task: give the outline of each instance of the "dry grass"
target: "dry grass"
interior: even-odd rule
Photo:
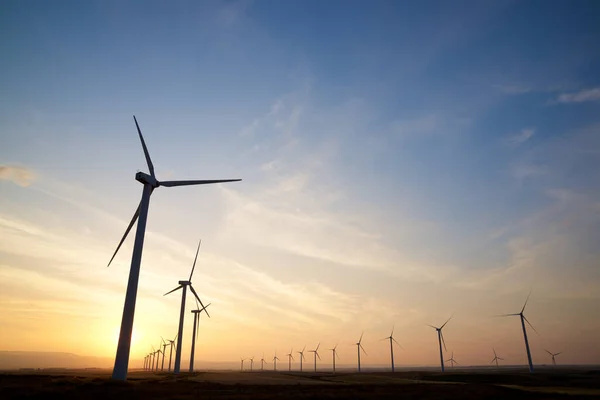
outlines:
[[[52,397],[67,399],[101,399],[106,400],[129,399],[285,399],[401,399],[406,398],[431,399],[547,399],[551,398],[564,399],[590,398],[600,396],[600,371],[576,371],[544,372],[533,374],[510,372],[512,373],[469,372],[445,374],[426,372],[370,373],[346,373],[334,375],[328,373],[268,372],[202,372],[175,376],[164,373],[130,372],[128,382],[110,381],[110,371],[73,371],[33,372],[26,374],[19,372],[0,373],[0,398],[4,400],[13,399],[46,399]]]

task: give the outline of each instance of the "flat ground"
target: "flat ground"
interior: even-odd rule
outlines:
[[[30,372],[17,371],[0,373],[0,399],[46,399],[52,397],[64,399],[101,399],[106,400],[129,399],[302,399],[409,399],[530,399],[583,399],[600,398],[600,370],[576,370],[556,369],[532,373],[509,371],[471,371],[442,373],[426,372],[395,372],[340,373],[335,375],[330,373],[268,372],[201,372],[176,376],[165,373],[130,372],[127,382],[110,381],[110,371],[73,370]]]

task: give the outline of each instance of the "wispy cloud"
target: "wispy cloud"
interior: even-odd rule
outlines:
[[[533,128],[526,128],[524,129],[523,129],[518,133],[511,135],[507,140],[508,143],[514,145],[518,145],[523,143],[531,139],[535,134],[535,129]]]
[[[0,180],[6,180],[11,181],[17,185],[25,187],[30,185],[35,178],[35,173],[31,170],[27,168],[13,165],[0,165]]]
[[[578,92],[560,94],[554,103],[579,103],[592,101],[596,101],[600,100],[600,88],[593,88],[591,89],[585,89]]]
[[[548,173],[548,171],[546,167],[540,165],[528,164],[519,164],[513,166],[511,170],[512,173],[515,178],[520,179],[531,178],[540,176],[544,175]]]

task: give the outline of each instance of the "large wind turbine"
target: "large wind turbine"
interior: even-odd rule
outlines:
[[[394,354],[393,349],[393,344],[395,343],[401,348],[403,347],[396,340],[393,336],[394,330],[394,326],[393,328],[390,335],[391,336],[381,339],[384,340],[389,339],[390,343],[391,363],[391,372],[395,372]]]
[[[499,367],[498,360],[505,360],[502,358],[498,357],[496,352],[494,348],[493,347],[494,357],[490,363],[491,364],[495,362],[497,367],[498,369]]]
[[[320,356],[318,353],[318,349],[320,345],[320,342],[319,342],[316,348],[316,349],[308,351],[314,353],[314,372],[316,372],[317,358],[318,356],[319,360],[321,360]]]
[[[273,358],[274,367],[274,371],[277,371],[277,362],[279,359],[277,356],[277,354],[275,350],[275,354]]]
[[[210,319],[210,315],[208,313],[207,308],[212,303],[210,303],[201,309],[199,307],[197,303],[197,309],[191,311],[194,315],[194,322],[192,340],[190,360],[190,367],[189,371],[193,373],[194,367],[195,345],[199,329],[200,315],[203,310]]]
[[[245,359],[243,358],[241,358],[241,370],[243,373],[243,367]]]
[[[563,352],[553,353],[545,349],[544,350],[551,356],[552,360],[552,363],[555,367],[556,365],[555,356],[556,356],[562,353]]]
[[[296,353],[300,354],[300,372],[302,372],[303,359],[305,359],[304,354],[304,353],[306,346],[304,346],[303,350]]]
[[[183,280],[178,282],[179,286],[163,295],[165,296],[182,288],[182,298],[181,303],[179,324],[178,331],[178,336],[179,340],[177,342],[176,355],[174,369],[174,373],[177,374],[180,372],[181,355],[182,349],[182,344],[184,321],[185,309],[186,291],[188,286],[197,300],[203,308],[205,307],[202,302],[192,285],[191,281],[194,271],[200,246],[201,241],[200,239],[198,246],[192,269],[188,280]]]
[[[442,348],[442,343],[444,348],[447,351],[444,338],[443,335],[442,330],[452,317],[451,317],[440,327],[439,328],[432,325],[428,325],[431,327],[435,329],[437,333],[438,337],[439,347],[440,357],[441,367],[441,371],[444,372],[444,362]]]
[[[292,352],[293,352],[293,347],[287,355],[286,355],[288,358],[288,371],[291,371],[291,361],[294,360]]]
[[[358,364],[358,372],[361,372],[361,366],[360,351],[362,350],[366,356],[367,354],[363,347],[361,343],[364,332],[362,332],[359,340],[356,344],[357,346]]]
[[[446,362],[450,362],[451,364],[452,369],[454,366],[454,364],[458,364],[458,363],[453,357],[453,353],[452,351],[451,356],[447,361],[446,359]]]
[[[336,356],[339,360],[339,355],[337,355],[337,350],[336,352],[337,345],[336,343],[336,345],[334,348],[330,349],[332,352],[333,364],[332,362],[333,368],[333,372],[335,375],[336,369]]]
[[[533,364],[529,345],[528,340],[526,329],[525,322],[537,333],[539,334],[537,331],[524,315],[524,310],[528,302],[531,292],[527,298],[522,308],[522,310],[518,313],[500,315],[501,317],[512,316],[518,316],[520,317],[523,333],[525,344],[527,355],[529,366],[529,371],[533,373]]]
[[[260,361],[261,363],[261,371],[264,370],[264,365],[266,361],[265,362],[264,356],[264,352],[263,355]]]
[[[126,380],[128,367],[136,301],[143,245],[150,198],[153,191],[160,186],[168,187],[209,184],[238,181],[241,179],[213,180],[160,181],[156,178],[153,165],[147,148],[137,121],[134,115],[134,120],[143,149],[150,175],[142,172],[136,172],[135,179],[144,185],[141,201],[131,220],[108,265],[112,262],[131,229],[137,220],[137,226],[127,287],[123,311],[118,344],[112,377],[116,380]]]
[[[253,369],[253,365],[255,356],[254,356],[249,359],[250,361],[250,370],[252,373]]]

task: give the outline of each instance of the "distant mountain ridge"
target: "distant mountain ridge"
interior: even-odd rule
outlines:
[[[0,369],[43,368],[107,368],[112,367],[113,359],[105,357],[81,356],[76,354],[64,352],[50,352],[28,351],[0,351]]]

